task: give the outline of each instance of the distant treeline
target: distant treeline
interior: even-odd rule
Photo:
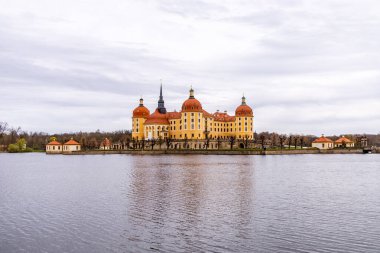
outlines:
[[[18,139],[23,138],[26,140],[26,146],[35,150],[45,150],[45,145],[50,141],[52,137],[55,137],[58,142],[64,143],[72,138],[80,143],[83,149],[97,149],[105,138],[107,138],[113,142],[128,142],[131,138],[131,132],[127,130],[122,130],[110,132],[102,132],[98,130],[94,132],[80,132],[70,133],[50,134],[42,132],[28,132],[23,130],[19,127],[16,128],[8,126],[8,124],[4,122],[0,122],[0,150],[6,150],[9,144],[16,143]]]
[[[287,134],[280,134],[272,132],[263,132],[259,134],[255,133],[255,140],[256,144],[272,148],[276,147],[280,147],[285,148],[290,146],[297,147],[311,147],[311,143],[319,136],[311,135]],[[361,141],[363,137],[367,137],[369,147],[375,146],[380,147],[380,134],[341,134],[343,135],[324,136],[334,141],[338,139],[343,136],[351,140],[355,143],[355,147],[361,147]]]
[[[21,138],[25,139],[27,147],[37,150],[44,150],[46,145],[51,139],[51,137],[55,137],[57,141],[64,143],[72,138],[79,142],[84,150],[90,150],[99,148],[103,139],[108,138],[113,143],[119,143],[126,144],[132,142],[131,133],[129,130],[122,130],[110,132],[102,132],[98,130],[94,132],[78,132],[72,133],[50,134],[42,132],[28,132],[23,130],[19,127],[11,127],[5,122],[0,122],[0,150],[6,150],[9,144],[14,144]],[[272,132],[264,132],[260,133],[255,133],[255,145],[264,147],[273,148],[280,147],[278,148],[295,147],[310,147],[312,142],[318,136],[310,135],[288,134],[280,134]],[[368,146],[380,146],[380,134],[375,135],[367,134],[368,142]],[[364,135],[362,134],[343,134],[348,138],[355,142],[355,146],[360,147],[360,140]],[[325,136],[333,140],[337,139],[341,136]]]

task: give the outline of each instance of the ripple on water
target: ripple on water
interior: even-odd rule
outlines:
[[[0,154],[0,252],[219,252],[379,252],[380,242],[380,156],[349,155],[251,156],[129,156],[125,155],[99,156],[46,156],[42,154],[16,155]]]

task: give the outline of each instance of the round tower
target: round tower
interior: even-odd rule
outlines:
[[[144,106],[143,102],[143,98],[140,98],[140,102],[138,107],[137,107],[133,110],[132,123],[132,138],[136,140],[139,140],[144,139],[144,124],[147,118],[149,117],[150,113],[149,109]]]
[[[235,111],[236,138],[239,139],[245,139],[247,138],[252,140],[254,131],[253,124],[253,117],[254,117],[252,108],[246,104],[246,99],[244,95],[243,94],[241,105],[238,106]]]
[[[192,87],[189,91],[189,98],[183,102],[182,106],[181,115],[181,124],[180,128],[182,131],[182,139],[204,139],[205,137],[204,131],[205,125],[203,114],[203,109],[201,103],[195,98],[194,94],[194,90]]]

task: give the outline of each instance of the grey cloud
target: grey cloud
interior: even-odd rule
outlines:
[[[69,33],[65,30],[58,32],[44,28],[43,24],[75,24],[82,20],[51,16],[32,11],[19,15],[0,13],[0,92],[5,95],[0,103],[1,120],[33,130],[56,131],[65,131],[130,128],[131,111],[137,105],[139,96],[143,95],[147,106],[154,111],[158,93],[159,79],[163,78],[166,107],[170,110],[180,109],[182,101],[188,97],[188,88],[192,84],[196,90],[196,95],[209,112],[227,109],[231,114],[239,104],[243,91],[255,111],[257,131],[276,131],[320,134],[348,132],[377,132],[380,120],[377,108],[380,95],[379,83],[380,69],[379,45],[380,33],[379,29],[380,17],[368,9],[376,9],[377,2],[367,1],[372,7],[350,1],[340,5],[338,1],[323,3],[316,1],[270,1],[182,2],[168,1],[156,1],[151,13],[153,22],[163,17],[170,20],[170,28],[162,31],[179,31],[191,26],[188,40],[194,42],[181,47],[182,37],[174,42],[162,35],[158,44],[151,37],[148,24],[139,39],[132,34],[123,40],[114,34],[105,40],[88,38],[77,32]],[[221,49],[207,48],[202,44],[215,39],[207,36],[207,31],[232,44],[215,40],[214,47]],[[42,26],[31,31],[25,25],[25,19]],[[170,46],[176,46],[179,55],[170,52]],[[136,22],[142,22],[143,13],[138,13]],[[67,118],[71,118],[71,123],[67,125]],[[128,22],[130,26],[141,25]]]

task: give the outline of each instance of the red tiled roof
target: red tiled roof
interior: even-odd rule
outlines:
[[[167,112],[167,118],[170,119],[180,119],[181,117],[181,113],[179,112]]]
[[[161,114],[156,108],[155,112],[150,115],[147,119],[144,124],[146,125],[150,124],[154,124],[169,125],[169,122],[167,118],[168,115],[166,114]]]
[[[65,145],[81,145],[79,143],[72,139],[67,142],[63,144]]]
[[[344,143],[342,142],[348,143],[352,143],[354,142],[349,139],[343,136],[342,137],[335,141],[335,143]]]
[[[229,122],[233,122],[235,121],[235,117],[233,116],[231,116],[226,113],[223,113],[217,112],[213,114],[214,120],[216,121]]]
[[[149,117],[150,113],[149,108],[148,110],[145,106],[141,105],[137,107],[133,110],[133,117],[136,118],[145,118]]]
[[[239,117],[246,117],[244,116],[252,117],[253,115],[253,111],[251,107],[247,105],[243,104],[239,106],[238,106],[236,110],[235,111],[235,115]]]
[[[190,98],[185,101],[184,102],[182,106],[182,111],[185,112],[202,112],[202,107],[201,103],[196,99],[194,98]]]
[[[317,138],[317,139],[312,142],[314,143],[332,143],[334,142],[330,139],[323,136],[319,138]]]
[[[101,143],[100,147],[101,146],[111,146],[111,143],[109,139],[107,138],[105,138]]]
[[[213,118],[213,115],[212,114],[207,112],[206,110],[202,109],[202,110],[204,117],[208,117]]]
[[[55,140],[50,142],[46,145],[63,145],[61,143]]]

